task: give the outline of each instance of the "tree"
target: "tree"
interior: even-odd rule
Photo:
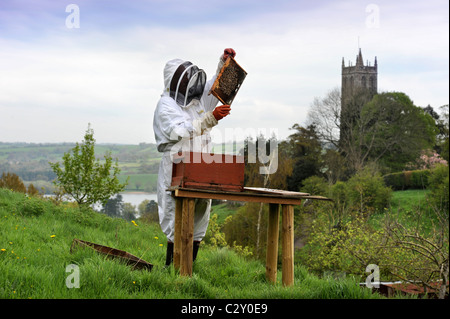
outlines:
[[[399,92],[393,92],[391,93],[384,93],[376,95],[371,101],[365,104],[361,112],[361,121],[356,125],[363,126],[360,130],[363,134],[363,138],[358,138],[361,142],[360,147],[367,156],[367,160],[380,161],[383,166],[393,171],[398,171],[404,168],[406,164],[418,158],[423,149],[432,148],[435,144],[438,131],[432,116],[426,113],[422,108],[415,106],[411,100],[406,94]]]
[[[123,208],[124,204],[122,195],[120,194],[115,194],[117,195],[113,197],[109,199],[108,199],[101,209],[101,212],[111,217],[115,217],[120,218],[122,215]]]
[[[13,173],[3,173],[0,179],[0,188],[7,188],[12,190],[16,192],[26,193],[26,187],[22,181],[19,177],[19,176]]]
[[[136,207],[130,203],[125,202],[123,205],[122,218],[128,221],[130,221],[136,219],[135,214],[136,216]]]
[[[288,189],[294,191],[299,191],[303,180],[309,177],[320,173],[322,147],[318,135],[317,136],[315,125],[310,125],[306,128],[298,125],[299,124],[294,124],[291,129],[296,131],[288,137],[287,144],[289,155],[294,161],[292,175],[288,176],[287,180],[288,184]]]
[[[70,151],[64,154],[62,168],[59,163],[49,163],[58,178],[53,182],[58,188],[62,188],[66,194],[70,195],[79,205],[91,205],[98,202],[104,203],[113,195],[123,190],[127,184],[128,180],[123,184],[120,183],[117,177],[120,172],[116,158],[114,166],[111,156],[111,152],[107,152],[104,156],[104,163],[100,163],[100,160],[95,158],[94,148],[95,144],[94,133],[89,124],[83,140],[81,144],[77,143],[75,147]]]
[[[444,159],[448,162],[450,162],[449,155],[449,106],[448,104],[440,107],[442,111],[442,113],[440,117],[437,121],[437,125],[439,129],[438,139],[437,146],[438,151]]]
[[[159,223],[158,206],[157,202],[153,200],[143,200],[138,206],[138,212],[140,216],[140,219],[150,223],[153,222]]]
[[[449,231],[448,208],[444,211],[435,210],[435,221],[430,230],[424,230],[420,219],[430,219],[430,216],[424,216],[419,211],[414,227],[407,227],[397,220],[388,220],[385,225],[385,230],[388,240],[383,248],[388,252],[385,256],[384,265],[378,265],[388,268],[391,274],[403,280],[409,280],[418,282],[425,288],[436,289],[430,284],[436,280],[440,280],[440,285],[438,291],[438,299],[444,299],[448,293],[449,267]]]
[[[333,145],[337,150],[339,146],[341,119],[340,115],[341,111],[341,89],[337,87],[327,93],[327,95],[322,99],[315,97],[308,113],[308,120],[309,124],[314,124],[317,134],[321,141]]]
[[[309,123],[316,125],[317,134],[322,141],[334,146],[346,160],[351,174],[356,172],[371,162],[377,162],[387,171],[397,171],[402,169],[410,162],[418,158],[422,149],[432,148],[435,143],[437,131],[434,119],[420,107],[415,106],[411,100],[406,94],[399,92],[388,92],[377,94],[368,102],[364,92],[357,92],[347,104],[347,117],[341,117],[340,94],[337,88],[328,93],[324,99],[315,99],[308,114]]]
[[[285,142],[279,143],[274,135],[268,140],[261,134],[254,144],[250,137],[245,140],[244,155],[245,162],[244,183],[247,186],[281,189],[287,188],[287,178],[292,172],[292,160],[287,152],[286,146]],[[263,220],[263,204],[260,202],[257,215],[256,230],[256,253],[260,253],[261,241],[261,233],[260,231]],[[257,159],[256,152],[258,152],[258,160],[267,156],[267,163],[256,163],[256,161],[250,159]],[[254,207],[248,202],[245,206],[250,210]]]
[[[29,184],[28,189],[18,175],[11,173],[7,172],[9,173],[3,173],[0,179],[0,188],[6,188],[12,190],[16,192],[26,193],[32,196],[34,196],[39,195],[39,191],[37,190],[33,184]]]

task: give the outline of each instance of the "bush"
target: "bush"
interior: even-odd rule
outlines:
[[[307,178],[302,181],[303,187],[301,187],[300,191],[308,193],[312,195],[325,196],[329,195],[328,194],[328,185],[324,178],[316,176],[312,176]]]
[[[372,229],[361,216],[355,217],[351,220],[343,222],[333,226],[325,215],[321,215],[313,224],[309,242],[298,254],[300,261],[312,271],[319,273],[344,273],[364,276],[366,267],[368,264],[379,264],[381,255],[377,245],[383,241],[383,232]]]
[[[330,194],[331,198],[334,200],[337,205],[342,206],[345,204],[346,196],[346,185],[344,182],[338,181],[331,187]]]
[[[33,216],[37,216],[41,215],[45,212],[45,208],[44,203],[42,200],[36,198],[28,197],[24,200],[23,205],[23,215],[27,216],[29,215]]]
[[[430,170],[427,169],[423,170],[419,170],[399,172],[385,175],[383,179],[386,185],[390,187],[394,190],[420,189],[425,189],[428,185],[428,179],[430,174]]]
[[[429,179],[429,188],[430,192],[427,196],[428,200],[433,207],[437,209],[449,213],[449,167],[445,165],[439,165],[431,171]]]
[[[349,206],[357,210],[361,213],[366,214],[370,211],[380,212],[389,206],[392,190],[386,186],[383,179],[380,174],[369,168],[365,168],[349,179],[346,184],[346,201]]]

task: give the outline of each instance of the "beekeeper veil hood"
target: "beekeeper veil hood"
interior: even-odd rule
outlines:
[[[206,82],[206,73],[188,61],[184,61],[179,59],[168,61],[164,70],[165,90],[181,107],[186,107],[193,99],[200,99],[203,93]]]

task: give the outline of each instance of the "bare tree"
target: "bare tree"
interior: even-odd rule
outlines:
[[[440,282],[438,297],[444,299],[447,291],[449,276],[449,242],[448,213],[436,210],[436,221],[429,234],[425,236],[419,228],[420,223],[419,219],[424,217],[419,212],[417,226],[410,228],[405,227],[399,220],[388,221],[385,227],[386,232],[389,237],[388,244],[384,247],[391,253],[385,266],[389,266],[390,272],[396,276],[403,280],[414,281],[421,283],[425,289],[437,289],[430,284],[438,278]]]
[[[322,141],[332,144],[335,148],[339,148],[339,144],[341,121],[340,117],[341,109],[341,93],[340,88],[336,87],[327,93],[327,95],[323,98],[315,97],[308,114],[308,119],[307,121],[308,125],[314,124],[316,127],[318,135]]]

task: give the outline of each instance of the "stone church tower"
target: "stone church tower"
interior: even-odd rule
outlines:
[[[346,68],[343,57],[342,62],[342,71],[341,94],[341,142],[345,136],[345,132],[344,132],[353,121],[353,119],[358,110],[354,108],[356,107],[360,108],[374,96],[377,92],[377,58],[375,57],[374,65],[372,67],[368,61],[364,66],[361,50],[359,48],[359,53],[356,58],[356,64],[353,66],[350,61],[349,64]]]

